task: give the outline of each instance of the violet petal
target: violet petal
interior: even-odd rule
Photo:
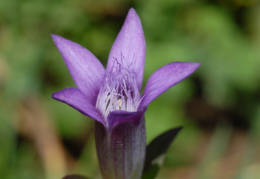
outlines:
[[[79,89],[71,87],[69,87],[57,92],[56,92],[52,94],[52,97],[57,100],[67,104],[77,110],[83,114],[100,122],[103,123],[103,119],[100,114],[95,107],[90,103],[88,99]]]
[[[127,122],[131,122],[135,124],[138,124],[143,117],[144,114],[147,108],[146,107],[136,112],[120,111],[111,111],[108,116],[108,130],[110,131],[115,127],[121,123]]]
[[[117,63],[125,67],[132,67],[137,76],[137,82],[139,90],[141,89],[143,77],[144,68],[145,52],[145,40],[141,22],[137,14],[134,9],[130,9],[126,18],[124,24],[117,37],[111,49],[107,65],[107,70],[109,71],[113,71],[113,66]]]
[[[200,65],[200,63],[186,62],[174,62],[164,66],[153,73],[148,80],[148,81],[144,90],[141,105],[140,103],[140,108],[146,106],[152,101],[168,89],[173,86],[180,82],[193,73]]]
[[[80,90],[84,93],[86,97],[91,103],[91,104],[95,105],[96,99],[99,91],[100,85],[101,84],[105,74],[105,70],[101,63],[99,61],[91,52],[80,45],[57,35],[52,35],[53,40],[61,54],[72,76],[75,83]]]
[[[107,179],[126,179],[141,178],[144,163],[146,143],[145,126],[144,119],[143,115],[145,110],[143,110],[141,115],[137,112],[133,115],[134,113],[127,115],[128,114],[114,112],[114,113],[109,115],[110,120],[113,119],[121,119],[126,122],[119,123],[110,130],[112,131],[107,130],[103,125],[97,122],[95,124],[95,133],[96,147],[98,155],[99,163],[102,173],[103,177]]]

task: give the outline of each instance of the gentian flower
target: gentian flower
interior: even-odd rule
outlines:
[[[95,138],[99,162],[103,177],[106,179],[137,179],[141,178],[144,162],[146,142],[144,115],[148,105],[157,97],[168,89],[181,81],[194,72],[200,65],[200,63],[186,62],[174,62],[164,66],[153,73],[147,82],[142,95],[140,93],[143,78],[145,54],[145,38],[140,20],[134,9],[130,9],[123,25],[110,51],[106,70],[102,65],[98,59],[88,50],[81,46],[71,41],[65,39],[57,35],[51,35],[66,64],[75,83],[77,88],[72,87],[66,88],[53,94],[53,98],[69,105],[85,115],[95,120]]]

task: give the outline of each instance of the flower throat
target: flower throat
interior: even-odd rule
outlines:
[[[100,90],[97,100],[96,106],[103,115],[107,122],[107,117],[110,112],[119,110],[122,111],[127,111],[132,112],[137,111],[140,99],[140,95],[137,84],[135,70],[134,72],[132,64],[127,65],[123,63],[120,63],[115,59],[112,70],[106,72],[106,76],[103,85]]]

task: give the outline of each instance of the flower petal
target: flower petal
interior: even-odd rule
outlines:
[[[147,108],[146,107],[136,112],[120,111],[114,111],[110,112],[107,118],[108,122],[108,130],[110,131],[118,125],[122,123],[129,122],[133,123],[134,124],[138,124],[143,117],[145,112]]]
[[[174,62],[164,66],[153,73],[149,79],[144,90],[141,104],[140,105],[141,108],[148,105],[148,104],[168,89],[183,80],[194,72],[200,65],[200,63],[186,62]]]
[[[69,70],[74,81],[79,89],[83,92],[86,97],[91,103],[91,104],[95,105],[97,96],[99,92],[100,84],[101,84],[104,77],[105,71],[104,67],[102,65],[96,57],[88,50],[78,44],[61,37],[57,35],[52,35],[53,40],[60,52]]]
[[[145,40],[141,22],[137,14],[134,9],[130,9],[126,18],[124,24],[117,37],[111,49],[107,65],[107,70],[110,71],[117,70],[114,68],[116,64],[120,64],[120,66],[128,67],[129,68],[133,68],[133,69],[136,74],[137,78],[137,82],[139,89],[141,89],[143,77],[144,68],[145,52]]]
[[[78,89],[76,88],[70,87],[54,93],[52,94],[52,98],[53,98],[64,103],[65,103],[74,108],[83,114],[92,118],[102,123],[103,123],[103,119],[100,114],[94,106],[89,102],[87,97]]]
[[[131,113],[127,112],[114,112],[109,115],[109,120],[114,119],[118,120],[118,122],[115,126],[108,131],[101,123],[95,122],[95,134],[96,146],[99,162],[100,167],[102,172],[103,178],[113,178],[121,179],[140,178],[143,170],[145,156],[146,142],[144,115],[145,109],[141,112],[135,112]],[[119,118],[120,119],[124,121],[119,123]]]

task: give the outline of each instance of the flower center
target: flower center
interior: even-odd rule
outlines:
[[[107,117],[110,112],[113,111],[119,110],[132,112],[137,111],[140,99],[140,94],[138,88],[136,79],[136,75],[133,69],[132,64],[128,65],[121,63],[117,63],[119,62],[115,60],[115,64],[113,65],[113,69],[109,72],[106,73],[106,75],[103,86],[101,87],[97,100],[96,106],[103,115],[105,119],[106,123],[107,121]]]

